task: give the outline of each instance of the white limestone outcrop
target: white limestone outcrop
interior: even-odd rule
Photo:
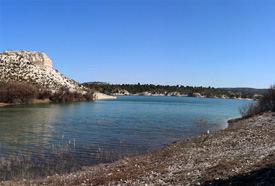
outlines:
[[[52,68],[52,62],[48,56],[43,52],[27,51],[20,50],[16,51],[7,50],[2,53],[4,55],[9,56],[9,58],[14,59],[23,58],[27,61],[32,63],[33,64],[40,66],[42,68]]]
[[[52,62],[48,56],[44,52],[25,51],[19,50],[21,51],[12,51],[8,50],[0,54],[0,80],[7,80],[11,79],[19,81],[26,81],[35,84],[40,85],[53,91],[57,90],[62,86],[66,86],[72,91],[82,92],[86,90],[86,88],[80,84],[58,72],[58,71],[52,68]]]
[[[127,90],[123,89],[121,89],[114,91],[115,92],[111,95],[130,95],[130,94]]]
[[[97,91],[97,92],[94,93],[94,98],[95,100],[106,99],[117,99],[117,97],[111,96],[101,93]]]

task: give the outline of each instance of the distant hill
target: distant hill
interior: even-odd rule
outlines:
[[[238,92],[249,94],[258,94],[262,95],[269,89],[261,89],[249,88],[243,87],[239,87],[237,88],[218,88],[221,89],[226,90],[237,93]]]
[[[227,88],[226,89],[210,87],[206,87],[180,86],[179,85],[175,86],[164,85],[142,84],[144,85],[138,84],[110,84],[88,83],[83,83],[83,85],[87,87],[106,94],[115,95],[143,95],[166,96],[176,96],[197,97],[220,98],[233,98],[237,99],[241,98],[246,99],[257,99],[260,97],[254,94],[259,94],[263,93],[259,91],[255,91],[255,93],[252,93],[252,91],[242,91],[242,89],[236,90],[231,89]]]
[[[110,83],[104,82],[94,81],[92,82],[85,82],[82,84],[86,84],[97,85],[106,85]]]

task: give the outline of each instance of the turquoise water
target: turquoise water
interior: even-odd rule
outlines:
[[[203,98],[177,97],[130,96],[119,96],[119,99],[109,100],[101,100],[94,102],[78,102],[63,104],[46,104],[24,105],[9,106],[0,108],[0,157],[11,162],[10,165],[2,165],[7,172],[7,176],[11,174],[13,165],[19,167],[26,167],[25,163],[30,167],[39,165],[39,169],[52,172],[62,169],[63,171],[67,170],[76,169],[80,166],[112,161],[122,157],[146,152],[158,149],[165,144],[189,137],[200,135],[208,130],[212,131],[226,128],[228,119],[241,116],[238,112],[238,107],[251,102],[246,100],[221,99]],[[19,166],[17,161],[24,162]]]

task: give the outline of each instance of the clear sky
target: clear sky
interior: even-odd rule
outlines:
[[[17,50],[44,51],[53,60],[53,67],[65,75],[79,82],[96,81],[102,81],[117,84],[136,83],[149,84],[203,86],[224,87],[243,87],[266,88],[271,84],[275,83],[275,0],[204,0],[200,1],[196,0],[159,1],[155,0],[124,1],[110,0],[86,1],[44,0],[28,1],[0,0],[0,52],[7,50]]]

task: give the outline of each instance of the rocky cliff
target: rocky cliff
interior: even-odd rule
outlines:
[[[7,58],[14,59],[15,59],[19,57],[23,58],[26,62],[30,62],[31,63],[39,66],[44,69],[49,68],[51,69],[52,67],[52,62],[48,56],[44,53],[42,52],[28,51],[18,50],[20,51],[15,51],[7,50],[2,53],[2,55],[10,56]]]
[[[75,81],[63,75],[56,70],[52,68],[52,62],[48,56],[44,52],[26,51],[21,50],[19,51],[13,51],[7,50],[0,54],[0,80],[6,80],[11,79],[21,81],[27,81],[33,84],[37,84],[54,91],[58,90],[62,86],[66,86],[72,91],[76,91],[80,92],[86,89],[81,85]]]

